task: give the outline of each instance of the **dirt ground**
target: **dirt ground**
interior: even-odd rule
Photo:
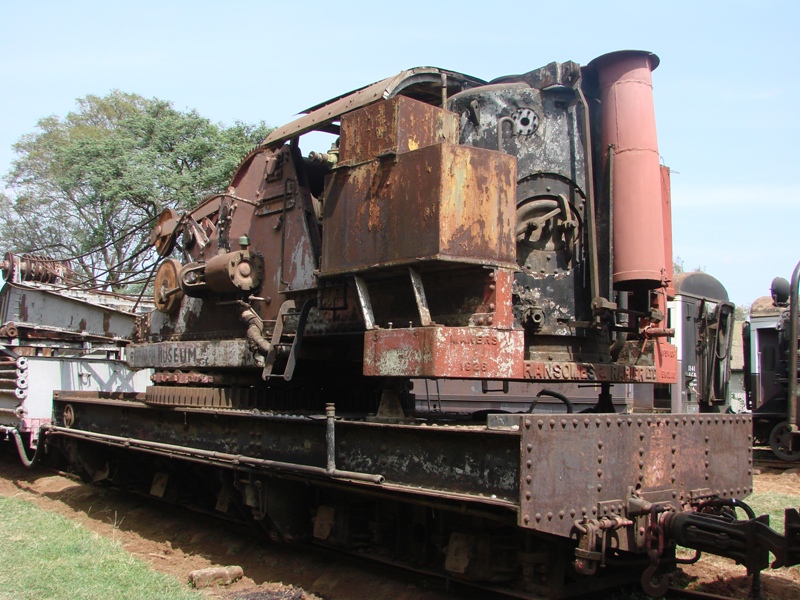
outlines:
[[[127,493],[81,482],[49,471],[24,469],[9,456],[0,456],[0,495],[21,498],[80,523],[86,528],[117,541],[129,552],[147,562],[156,570],[186,582],[190,571],[217,566],[240,565],[246,577],[231,586],[206,590],[206,597],[221,600],[352,600],[361,598],[375,600],[446,600],[455,597],[487,598],[484,593],[460,589],[454,595],[445,593],[439,582],[420,581],[398,570],[313,548],[300,548],[270,543],[235,526]],[[705,555],[698,564],[683,567],[682,581],[692,589],[745,599],[751,584],[743,568],[726,559]],[[800,570],[795,568],[763,573],[764,599],[795,600],[800,597]],[[767,471],[756,476],[756,491],[795,493],[800,489],[800,473],[795,471]]]
[[[698,563],[681,567],[684,575],[680,578],[688,589],[744,599],[748,597],[751,583],[744,567],[737,565],[731,560],[711,555],[705,554]],[[762,595],[765,600],[797,600],[800,596],[800,567],[775,569],[762,571]],[[786,470],[766,469],[762,472],[756,471],[754,478],[754,489],[756,493],[796,494],[800,493],[800,468]]]

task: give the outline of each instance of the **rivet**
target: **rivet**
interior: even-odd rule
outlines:
[[[527,477],[526,475],[526,481],[529,485],[532,481],[532,478],[529,474]]]
[[[567,422],[567,420],[566,419],[562,419],[560,422],[562,429],[565,428],[566,428]]]
[[[525,419],[525,427],[526,429],[530,429],[531,425],[531,423],[530,419]]]
[[[530,444],[531,443],[527,444],[526,448],[529,453],[532,452],[533,446],[534,445]]]
[[[552,512],[548,512],[546,515],[547,520],[552,520],[553,516],[553,514]]]
[[[526,500],[531,500],[532,494],[530,492],[526,492]]]
[[[598,477],[602,477],[603,475],[603,471],[600,469],[597,470],[597,475]]]
[[[540,420],[537,421],[537,425],[538,429],[542,429],[544,424],[544,421],[540,419]]]
[[[527,515],[525,515],[523,519],[524,523],[527,524],[530,522],[530,517]]]
[[[532,466],[532,461],[530,460],[528,460],[526,464],[528,469],[530,469]]]
[[[602,484],[598,484],[596,487],[596,488],[598,492],[602,491]]]
[[[559,511],[559,518],[562,519],[564,518],[566,513],[564,512],[566,511],[563,510]]]
[[[536,522],[540,522],[542,518],[542,515],[539,513],[538,512],[535,516],[535,518]]]

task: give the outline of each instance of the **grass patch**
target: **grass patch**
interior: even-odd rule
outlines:
[[[797,494],[787,494],[771,492],[763,493],[754,493],[744,501],[751,506],[757,516],[768,514],[770,518],[770,527],[782,534],[784,533],[784,508],[800,507],[800,490]],[[744,518],[742,511],[738,511],[736,515],[740,518]]]
[[[128,554],[119,544],[91,532],[77,524],[19,499],[0,497],[0,564],[4,566],[0,572],[0,599],[41,600],[106,600],[110,599],[133,600],[196,600],[202,596],[183,587],[178,581],[154,571],[144,562]]]

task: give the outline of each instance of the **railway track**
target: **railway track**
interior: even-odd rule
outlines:
[[[754,466],[761,468],[780,469],[784,470],[793,468],[800,467],[800,462],[797,461],[793,462],[779,459],[769,450],[762,448],[753,448],[753,454]]]

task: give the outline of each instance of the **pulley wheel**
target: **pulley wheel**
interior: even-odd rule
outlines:
[[[769,438],[769,445],[774,454],[780,459],[789,462],[793,462],[800,461],[800,451],[792,451],[791,446],[791,440],[792,434],[788,422],[783,421],[776,424],[771,431]]]
[[[159,256],[165,257],[171,253],[175,245],[176,239],[176,229],[179,218],[177,212],[169,208],[163,211],[159,217],[157,222],[150,234],[149,239],[150,244],[154,246]]]
[[[73,407],[71,404],[67,404],[64,408],[62,414],[62,423],[64,427],[69,428],[74,424],[75,420],[75,416]]]
[[[167,314],[173,314],[178,308],[184,295],[179,283],[179,274],[182,266],[179,260],[173,259],[166,259],[161,264],[156,273],[154,285],[154,302],[157,309],[161,312]]]

